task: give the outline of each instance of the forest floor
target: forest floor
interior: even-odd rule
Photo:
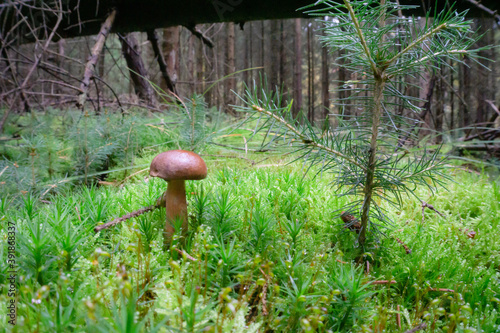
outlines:
[[[79,166],[68,160],[81,144],[83,132],[68,139],[63,139],[71,129],[63,130],[59,118],[37,122],[37,134],[43,126],[59,129],[59,141],[48,144],[49,137],[38,141],[39,135],[26,136],[1,151],[7,162],[0,166],[0,180],[6,188],[0,202],[1,236],[0,261],[0,332],[282,332],[403,332],[413,329],[429,332],[494,332],[500,330],[500,184],[483,172],[472,172],[452,167],[446,170],[446,186],[433,194],[426,188],[416,188],[415,193],[436,210],[429,209],[414,197],[406,197],[401,211],[381,202],[393,224],[380,226],[381,233],[372,233],[364,247],[358,246],[356,233],[346,228],[339,215],[351,198],[338,195],[333,183],[334,173],[317,174],[283,151],[256,152],[238,131],[211,139],[220,145],[205,145],[201,153],[209,169],[207,179],[187,182],[188,207],[190,227],[186,240],[176,237],[169,250],[162,250],[165,209],[157,209],[95,234],[94,227],[142,207],[153,205],[168,185],[161,179],[147,177],[149,163],[158,152],[185,146],[172,140],[180,134],[147,120],[129,119],[114,127],[122,134],[110,134],[107,140],[103,130],[86,123],[88,143],[97,151],[111,142],[121,145],[97,165],[89,163],[89,147],[83,175],[91,181],[93,173],[101,173],[101,180],[93,185],[64,186],[49,176]],[[16,194],[15,187],[37,182],[44,176],[44,186]],[[8,306],[15,299],[17,320],[16,326],[9,325]],[[9,279],[12,263],[16,269],[15,298],[10,294],[11,283]],[[11,243],[16,243],[14,261],[8,261]],[[58,157],[50,169],[52,145]],[[25,170],[14,175],[6,172],[14,168]],[[15,166],[20,159],[22,150],[24,165]],[[123,147],[134,147],[129,156]]]

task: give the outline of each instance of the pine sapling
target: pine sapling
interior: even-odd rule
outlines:
[[[281,142],[284,147],[295,147],[298,156],[309,163],[308,171],[314,166],[319,166],[317,173],[331,172],[337,175],[334,185],[353,200],[342,210],[360,219],[358,242],[365,245],[368,231],[379,232],[391,222],[381,203],[385,202],[400,209],[403,203],[403,195],[415,195],[415,186],[427,186],[432,192],[438,185],[443,187],[446,176],[440,172],[444,166],[438,148],[431,153],[418,154],[418,149],[411,155],[409,149],[402,147],[401,138],[405,135],[405,128],[411,128],[407,118],[397,114],[396,110],[420,111],[415,102],[419,99],[404,94],[409,84],[406,76],[422,77],[422,73],[456,62],[461,63],[464,55],[473,60],[477,58],[479,49],[470,50],[476,40],[471,29],[471,21],[465,20],[465,13],[445,11],[424,17],[425,24],[419,25],[419,19],[398,14],[416,6],[402,6],[395,2],[387,0],[345,0],[341,3],[328,0],[322,0],[306,8],[310,14],[321,17],[323,24],[321,40],[324,45],[332,50],[342,50],[342,56],[337,58],[337,65],[351,72],[358,79],[346,82],[342,89],[350,90],[348,97],[335,101],[340,114],[329,116],[336,117],[336,126],[331,125],[327,119],[318,128],[302,114],[295,117],[292,112],[293,101],[283,102],[279,93],[268,91],[264,82],[260,87],[247,88],[241,99],[244,105],[237,109],[249,115],[243,123],[252,122],[256,124],[254,133],[263,133],[262,145],[267,146]],[[355,117],[342,114],[347,106],[358,113]]]

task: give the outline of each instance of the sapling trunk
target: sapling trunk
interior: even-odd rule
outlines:
[[[366,231],[368,224],[370,207],[374,185],[373,187],[373,183],[376,165],[377,142],[378,134],[378,129],[380,122],[382,107],[383,94],[385,83],[385,72],[375,72],[374,103],[372,117],[372,133],[370,145],[368,164],[364,189],[364,197],[361,218],[361,231],[359,237],[359,244],[364,245],[366,238]]]

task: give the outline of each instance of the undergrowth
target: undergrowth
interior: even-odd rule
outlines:
[[[332,175],[313,177],[313,173],[304,174],[300,164],[283,165],[294,158],[268,153],[265,163],[248,163],[262,159],[262,153],[250,153],[243,158],[222,159],[220,155],[228,152],[210,148],[207,153],[209,177],[203,181],[187,183],[189,206],[190,232],[184,249],[162,252],[162,233],[166,213],[159,209],[97,234],[92,231],[95,225],[155,202],[167,185],[160,179],[139,177],[122,188],[103,186],[80,187],[45,196],[28,192],[19,199],[2,197],[0,208],[2,235],[6,235],[7,221],[15,221],[17,229],[18,292],[18,332],[66,332],[73,331],[140,332],[150,331],[283,332],[359,332],[404,331],[422,323],[427,323],[427,331],[462,332],[480,331],[491,332],[499,329],[499,299],[500,239],[498,230],[500,193],[499,185],[486,177],[452,169],[446,173],[456,181],[447,183],[447,188],[433,196],[424,188],[417,188],[418,194],[443,213],[444,217],[426,209],[423,221],[420,201],[407,197],[402,210],[387,209],[395,224],[393,234],[413,250],[409,255],[394,237],[372,240],[362,254],[357,246],[356,234],[345,228],[334,212],[347,204],[348,197],[336,197]],[[6,308],[7,267],[6,262],[7,236],[2,236],[0,268],[1,308]],[[6,322],[5,312],[1,312],[0,321]]]

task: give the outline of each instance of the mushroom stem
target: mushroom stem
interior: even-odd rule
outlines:
[[[187,207],[185,184],[185,180],[169,180],[167,190],[165,193],[166,221],[164,232],[164,245],[167,249],[171,243],[175,231],[175,225],[181,222],[182,234],[185,238],[188,230]]]

